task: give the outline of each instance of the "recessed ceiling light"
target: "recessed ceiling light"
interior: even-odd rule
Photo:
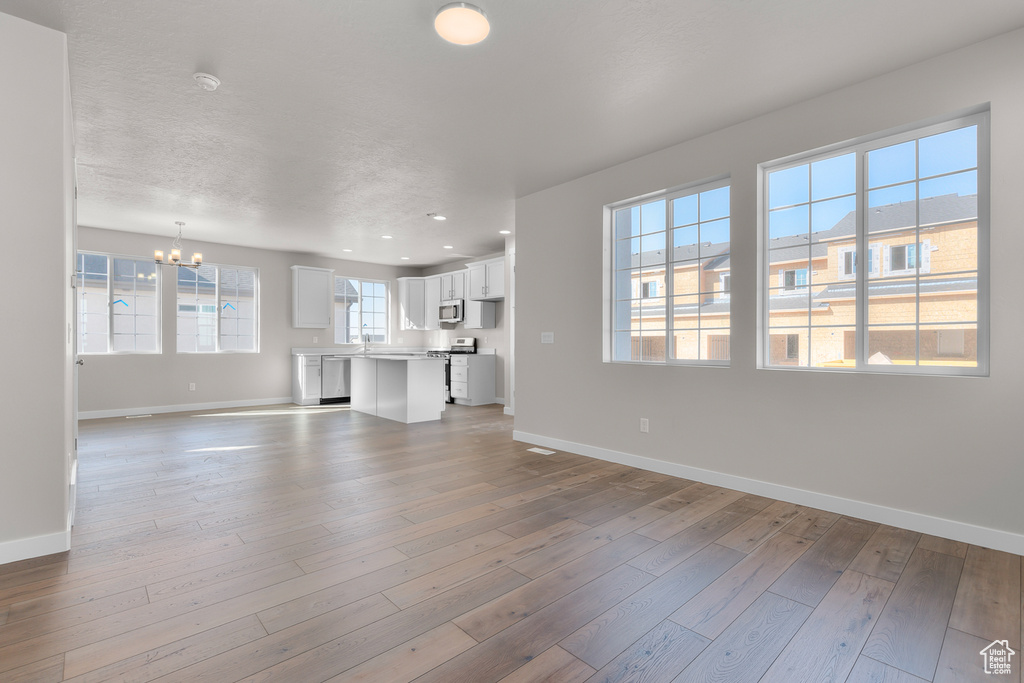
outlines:
[[[499,234],[506,235],[511,234],[511,231],[509,230],[501,230],[500,229]]]
[[[446,216],[435,213],[432,212],[425,215],[438,221],[442,221],[447,220]]]
[[[393,236],[389,235],[382,235],[381,238],[384,239],[393,239]]]
[[[346,248],[341,251],[345,252],[351,252],[354,250]]]
[[[450,245],[444,245],[443,248],[446,249],[453,249],[454,247]]]
[[[489,22],[484,12],[480,8],[465,2],[452,2],[441,7],[436,14],[434,23],[436,32],[446,41],[459,45],[470,45],[478,43],[486,38],[490,29]]]
[[[210,74],[198,72],[193,75],[193,77],[196,83],[200,88],[206,91],[214,91],[220,86],[221,82],[218,78]]]
[[[410,257],[406,256],[403,256],[399,258],[402,260],[410,260]]]

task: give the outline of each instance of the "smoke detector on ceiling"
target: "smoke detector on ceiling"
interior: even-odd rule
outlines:
[[[221,83],[219,79],[213,75],[201,72],[196,72],[193,77],[199,87],[206,91],[215,91]]]

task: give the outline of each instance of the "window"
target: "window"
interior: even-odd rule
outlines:
[[[160,353],[159,314],[159,270],[152,260],[85,252],[78,252],[77,257],[77,346],[79,354],[112,353]]]
[[[182,267],[177,268],[177,353],[254,352],[258,351],[257,333],[258,329],[258,270],[253,268],[204,264],[197,269]]]
[[[838,266],[839,270],[838,279],[843,280],[850,280],[855,279],[856,273],[857,255],[855,246],[838,247]],[[869,247],[869,275],[876,275],[879,270],[879,257],[880,249],[876,244]]]
[[[609,277],[611,307],[606,313],[606,327],[609,333],[606,360],[657,363],[729,364],[730,305],[728,296],[730,259],[730,187],[726,179],[611,206],[611,220]]]
[[[342,277],[335,277],[335,344],[362,343],[367,339],[374,343],[389,343],[389,283],[385,281],[364,280]]]
[[[764,166],[764,224],[766,232],[762,289],[763,338],[761,365],[934,374],[987,374],[987,113],[924,128]],[[859,254],[867,251],[868,268],[858,268]]]
[[[804,269],[784,270],[779,272],[782,280],[784,289],[789,290],[806,289],[808,282],[808,271],[805,267]]]

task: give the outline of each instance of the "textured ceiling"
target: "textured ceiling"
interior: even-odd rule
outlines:
[[[1024,4],[1019,0],[855,0],[478,0],[492,21],[491,35],[478,46],[460,47],[443,42],[432,30],[433,15],[445,0],[0,0],[0,10],[68,33],[79,168],[79,218],[82,225],[172,236],[175,220],[185,220],[185,249],[190,239],[308,252],[379,263],[425,266],[502,249],[501,229],[513,230],[515,198],[828,91],[1024,26]],[[214,94],[201,91],[191,80],[194,71],[212,72],[224,82]],[[444,224],[425,217],[431,211],[450,216]]]

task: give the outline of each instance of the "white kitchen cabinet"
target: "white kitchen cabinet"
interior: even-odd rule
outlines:
[[[421,330],[426,329],[425,286],[425,278],[407,277],[398,279],[399,289],[400,321],[400,329],[405,330]]]
[[[293,374],[292,379],[293,403],[300,405],[319,405],[321,397],[321,355],[293,355]]]
[[[316,328],[321,329],[330,327],[333,311],[333,270],[303,266],[292,266],[293,320],[293,328]]]
[[[483,301],[465,300],[463,325],[465,329],[493,329],[495,326],[495,305],[493,302]]]
[[[444,273],[440,275],[440,297],[442,301],[464,299],[465,297],[465,271],[455,271],[448,273]]]
[[[424,279],[424,290],[425,320],[424,329],[429,330],[440,330],[439,313],[440,304],[443,298],[443,276],[432,276]]]
[[[504,257],[485,261],[468,264],[468,298],[472,300],[494,301],[504,299]]]
[[[471,354],[461,355],[453,354],[451,358],[451,372],[450,393],[456,404],[474,406],[486,404],[496,403],[495,356],[491,354]]]

